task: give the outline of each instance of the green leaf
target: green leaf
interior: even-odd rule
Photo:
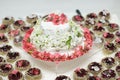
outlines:
[[[66,45],[68,45],[68,50],[70,48],[72,37],[70,35],[69,38],[66,42]]]

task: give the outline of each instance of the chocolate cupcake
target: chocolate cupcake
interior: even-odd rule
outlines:
[[[111,57],[107,57],[103,59],[102,59],[101,63],[103,63],[101,64],[107,68],[111,68],[116,65],[115,59]]]
[[[115,71],[111,69],[106,69],[108,70],[104,70],[101,74],[101,76],[102,80],[115,80],[116,76],[116,75]]]
[[[104,54],[110,54],[116,52],[117,50],[116,45],[115,47],[114,43],[108,43],[108,42],[104,44],[103,50]]]
[[[90,18],[95,20],[96,21],[98,17],[96,13],[91,13],[87,14],[87,18],[86,16],[87,19]]]
[[[0,44],[3,43],[8,43],[8,38],[4,35],[6,34],[0,33]]]
[[[11,30],[8,34],[9,38],[12,39],[17,36],[20,35],[20,31],[18,29],[16,30]]]
[[[20,53],[18,52],[8,52],[7,55],[7,61],[9,62],[13,62],[20,58]]]
[[[27,15],[26,20],[27,22],[33,25],[35,25],[35,23],[36,23],[38,19],[38,15],[34,14],[32,14],[28,16]]]
[[[117,31],[115,34],[116,36],[120,38],[120,31]]]
[[[7,17],[3,18],[3,19],[2,23],[6,25],[10,25],[14,22],[14,18],[12,17]]]
[[[89,29],[89,28],[93,28],[95,26],[96,22],[94,19],[90,18],[89,18],[85,20],[85,25],[84,26]]]
[[[7,76],[13,69],[12,65],[7,63],[0,65],[0,74],[3,76]]]
[[[10,45],[3,45],[1,46],[0,47],[0,54],[2,54],[3,55],[8,53],[12,48],[12,46]]]
[[[104,26],[108,26],[109,22],[109,21],[104,18],[106,17],[103,17],[99,19],[98,22],[99,23],[100,23]]]
[[[114,38],[114,34],[108,32],[104,32],[103,37],[106,42],[112,42],[113,41],[115,37]]]
[[[92,73],[94,75],[98,75],[102,70],[102,65],[96,62],[93,62],[89,64],[88,67],[88,71]]]
[[[73,74],[74,80],[87,80],[88,76],[88,71],[87,71],[84,69],[77,68],[74,72]]]
[[[29,80],[40,80],[42,75],[41,74],[41,70],[37,68],[30,68],[25,74],[26,79]]]
[[[100,35],[104,33],[105,31],[105,30],[101,23],[96,24],[93,28],[93,31],[98,35]]]
[[[80,24],[84,21],[84,17],[80,15],[75,15],[75,17],[74,15],[72,19],[75,23]]]
[[[23,74],[19,71],[17,70],[13,70],[10,74],[9,72],[8,79],[9,80],[24,80]],[[31,80],[30,78],[29,80]]]
[[[25,23],[23,20],[16,20],[13,25],[14,27],[14,29],[19,29],[26,24]]]
[[[120,38],[117,38],[115,41],[116,47],[120,48]]]
[[[115,55],[115,60],[119,62],[120,64],[120,51],[118,51]]]
[[[1,55],[0,58],[0,65],[5,63],[6,61]]]
[[[120,77],[120,65],[119,65],[118,66],[117,65],[115,69],[117,73]]]
[[[119,25],[115,23],[109,23],[107,27],[107,29],[111,32],[113,32],[119,30]]]
[[[18,60],[15,65],[17,70],[26,70],[30,68],[31,66],[29,61],[27,60]]]
[[[100,18],[104,17],[107,21],[108,20],[110,19],[110,14],[108,10],[102,10],[104,11],[100,11],[98,15],[99,15]]]
[[[87,80],[101,80],[101,78],[97,76],[89,76]]]
[[[56,77],[55,80],[71,80],[68,76],[64,75],[60,75]]]
[[[13,41],[14,45],[20,47],[18,46],[22,46],[22,44],[23,36],[16,36]]]
[[[5,33],[9,31],[10,29],[11,28],[7,25],[2,24],[1,26],[0,24],[0,33]]]

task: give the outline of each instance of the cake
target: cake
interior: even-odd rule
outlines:
[[[58,61],[56,62],[70,60],[78,57],[82,55],[87,52],[87,51],[91,49],[92,45],[92,41],[93,41],[89,30],[87,28],[83,28],[83,27],[77,24],[73,21],[70,19],[68,19],[67,15],[66,15],[63,13],[51,13],[49,14],[40,20],[38,20],[36,25],[32,28],[27,31],[24,37],[23,42],[23,49],[30,54],[35,58],[46,61],[51,61],[53,62]]]

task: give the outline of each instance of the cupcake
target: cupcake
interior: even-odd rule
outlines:
[[[110,12],[109,14],[108,10],[102,10],[104,11],[100,11],[98,15],[99,15],[100,18],[104,17],[107,21],[108,20],[110,19]]]
[[[69,77],[65,75],[60,75],[56,77],[55,80],[71,80],[70,77]]]
[[[108,31],[113,32],[119,30],[119,25],[115,23],[109,23],[107,27]]]
[[[114,34],[118,37],[120,37],[120,31],[118,31]]]
[[[115,66],[116,64],[115,59],[111,57],[107,57],[103,59],[102,59],[101,63],[103,63],[101,64],[107,68],[111,68]]]
[[[116,61],[120,62],[120,51],[118,51],[115,55],[115,57]]]
[[[18,60],[15,65],[17,70],[26,70],[30,68],[31,66],[29,61],[27,60]]]
[[[20,53],[18,52],[8,52],[7,55],[7,61],[9,62],[13,62],[20,58]]]
[[[2,23],[6,25],[10,25],[14,22],[14,18],[12,17],[7,17],[3,18],[3,19]]]
[[[18,29],[16,30],[11,30],[8,34],[9,38],[12,39],[17,36],[20,35],[20,31]]]
[[[99,23],[100,23],[104,26],[108,26],[109,22],[109,21],[104,18],[106,17],[103,17],[99,19],[98,22]]]
[[[9,72],[8,79],[9,80],[24,80],[23,74],[19,71],[17,70],[13,70],[10,74]],[[31,80],[30,78],[29,80]]]
[[[16,36],[13,41],[14,45],[17,46],[22,46],[22,44],[23,36]]]
[[[105,31],[105,30],[102,25],[103,24],[100,23],[96,24],[93,28],[93,32],[94,30],[95,34],[100,35],[104,33]]]
[[[6,34],[0,33],[0,44],[3,43],[8,43],[8,38],[4,35]]]
[[[112,42],[113,41],[115,37],[114,38],[114,34],[108,32],[104,32],[103,35],[104,40],[107,42]]]
[[[34,14],[32,14],[28,16],[27,15],[26,20],[27,22],[33,25],[34,24],[36,23],[38,19],[38,15]]]
[[[97,76],[89,76],[87,80],[101,80],[101,78]]]
[[[73,74],[74,80],[87,80],[88,76],[88,71],[87,71],[84,69],[77,68],[74,72]]]
[[[7,25],[2,24],[1,26],[0,24],[0,33],[4,33],[8,32],[8,30],[9,26]],[[10,29],[9,28],[9,30],[10,30]]]
[[[41,74],[41,70],[37,68],[30,68],[25,74],[26,79],[29,80],[40,80],[42,75]]]
[[[96,13],[91,13],[87,14],[86,18],[88,19],[89,18],[94,19],[96,22],[97,18],[98,18]]]
[[[7,76],[13,69],[12,65],[7,63],[0,65],[0,74],[3,76]]]
[[[120,76],[120,65],[116,66],[116,71],[119,76]]]
[[[93,18],[89,18],[85,20],[85,25],[84,26],[89,29],[90,28],[94,27],[96,23],[96,22]]]
[[[6,61],[1,55],[0,58],[0,65],[5,63]]]
[[[25,23],[23,20],[16,20],[13,25],[14,27],[14,29],[19,29],[26,24]]]
[[[72,19],[75,23],[80,24],[84,21],[84,17],[80,15],[75,15],[75,17],[74,15]]]
[[[106,69],[108,70],[104,70],[101,74],[101,76],[102,80],[115,80],[116,76],[116,75],[115,71],[111,69]]]
[[[103,51],[105,54],[110,54],[116,52],[117,50],[116,46],[112,43],[107,42],[107,43],[104,44]]]
[[[12,48],[12,46],[10,45],[1,45],[0,48],[0,54],[2,54],[3,55],[8,53]]]
[[[120,38],[117,38],[115,41],[116,47],[120,48]]]

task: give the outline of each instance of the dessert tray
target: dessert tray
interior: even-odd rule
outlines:
[[[41,16],[37,14],[33,14],[24,18],[4,17],[4,18],[0,20],[0,74],[1,80],[24,80],[37,80],[90,80],[120,80],[120,64],[119,66],[120,60],[120,30],[119,28],[120,22],[116,14],[111,14],[106,10],[101,11],[97,14],[98,13],[90,13],[86,15],[81,14],[80,10],[76,10],[76,13],[72,15],[61,13],[56,12],[47,14],[48,15],[42,16]],[[74,36],[74,30],[73,33],[67,33],[68,30],[69,31],[69,26],[65,28],[61,28],[64,24],[72,26],[73,28],[77,26],[79,34],[79,38],[80,42],[75,43],[74,40],[75,36],[73,39],[68,36],[65,36],[66,37],[68,37],[67,44],[63,47],[62,48],[58,46],[57,47],[51,47],[52,43],[48,46],[46,42],[41,48],[41,43],[36,43],[35,40],[38,41],[43,35],[41,35],[41,31],[40,26],[44,27],[45,26],[47,28],[43,28],[45,33],[46,30],[48,31],[46,33],[50,33],[54,39],[53,35],[56,36],[58,30],[58,34],[62,34],[62,36],[58,38],[63,37],[62,40],[66,33]],[[55,25],[50,25],[48,24],[51,28],[47,27],[45,23],[48,23],[46,22],[50,22],[54,24]],[[44,38],[42,37],[43,41],[48,40],[51,38]],[[56,16],[58,17],[59,21],[54,21]],[[73,48],[71,40],[73,40],[73,41],[75,45]],[[53,27],[57,28],[55,29],[50,29]],[[41,25],[43,20],[44,25]],[[59,43],[58,42],[54,45],[55,46]],[[70,51],[70,53],[65,51],[65,50],[69,51]],[[61,18],[61,14],[62,16],[62,21]],[[63,54],[63,51],[60,50],[64,50]],[[52,16],[52,21],[51,19]]]

